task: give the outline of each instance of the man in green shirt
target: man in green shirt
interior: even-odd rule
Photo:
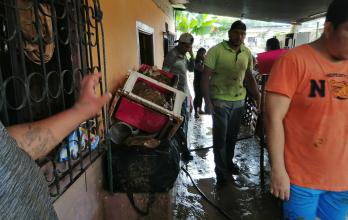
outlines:
[[[232,24],[228,33],[229,37],[229,41],[224,41],[211,48],[208,53],[204,63],[205,65],[201,83],[203,95],[205,100],[207,113],[212,113],[213,121],[213,140],[215,168],[218,184],[222,184],[226,176],[239,173],[239,169],[237,165],[233,163],[234,150],[236,141],[240,126],[241,118],[244,108],[244,100],[246,96],[246,88],[250,92],[258,104],[260,103],[260,95],[258,91],[256,82],[252,75],[252,71],[253,61],[251,51],[243,45],[246,34],[246,25],[241,21],[237,21]]]

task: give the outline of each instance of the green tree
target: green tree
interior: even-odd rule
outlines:
[[[213,36],[217,36],[221,37],[226,35],[232,23],[238,19],[236,18],[226,17],[222,16],[218,16],[203,14],[192,13],[185,11],[176,10],[176,26],[177,30],[183,33],[188,32],[200,36],[206,35]]]
[[[200,36],[212,33],[212,31],[216,29],[216,23],[217,21],[216,16],[212,16],[205,14],[201,14],[191,13],[183,11],[178,11],[177,9],[176,14],[176,22],[177,30],[178,30],[183,33],[188,32]]]

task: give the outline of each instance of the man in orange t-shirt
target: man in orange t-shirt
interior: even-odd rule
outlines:
[[[348,17],[348,0],[334,0],[329,7],[326,18],[323,35],[317,40],[309,44],[300,46],[283,55],[273,66],[267,86],[266,107],[267,135],[272,167],[271,176],[271,194],[283,200],[284,219],[314,219],[318,217],[322,220],[345,220],[348,215],[348,157]]]

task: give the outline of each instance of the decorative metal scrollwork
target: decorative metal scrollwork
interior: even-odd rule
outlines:
[[[104,38],[102,30],[102,14],[98,0],[87,1],[83,0],[1,0],[0,6],[0,119],[5,126],[39,120],[71,107],[74,103],[79,91],[79,81],[84,75],[94,73],[105,69],[105,59]],[[49,155],[36,161],[42,170],[50,189],[52,198],[56,199],[70,187],[78,177],[82,175],[88,167],[92,163],[103,154],[105,150],[102,131],[105,127],[105,115],[103,114],[85,123],[84,123],[65,140]],[[103,95],[106,83],[105,79],[98,88]],[[68,144],[69,139],[75,134],[73,144]]]

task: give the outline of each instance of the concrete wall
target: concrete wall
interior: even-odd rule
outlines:
[[[153,0],[154,3],[155,1],[155,3],[165,14],[171,18],[173,18],[174,14],[173,8],[172,7],[168,0]]]
[[[60,220],[97,220],[104,219],[104,213],[103,198],[106,192],[104,192],[103,187],[103,183],[104,179],[102,169],[102,158],[99,158],[96,162],[91,165],[84,174],[54,203],[54,207]]]
[[[105,34],[106,56],[106,62],[109,91],[115,91],[123,82],[127,71],[139,65],[138,55],[137,34],[136,23],[140,22],[154,29],[154,64],[161,67],[164,58],[163,41],[163,33],[165,30],[165,23],[168,23],[169,31],[174,32],[174,21],[168,0],[156,0],[156,4],[153,0],[100,0],[101,7],[103,11],[103,22]],[[111,219],[139,219],[138,214],[134,211],[127,198],[124,194],[120,194],[110,195],[102,189],[104,179],[102,161],[100,157],[94,164],[89,167],[85,174],[80,177],[54,204],[55,208],[60,220],[88,220]],[[155,205],[156,209],[150,211],[149,219],[168,219],[171,214],[171,194],[161,194],[156,196]]]

